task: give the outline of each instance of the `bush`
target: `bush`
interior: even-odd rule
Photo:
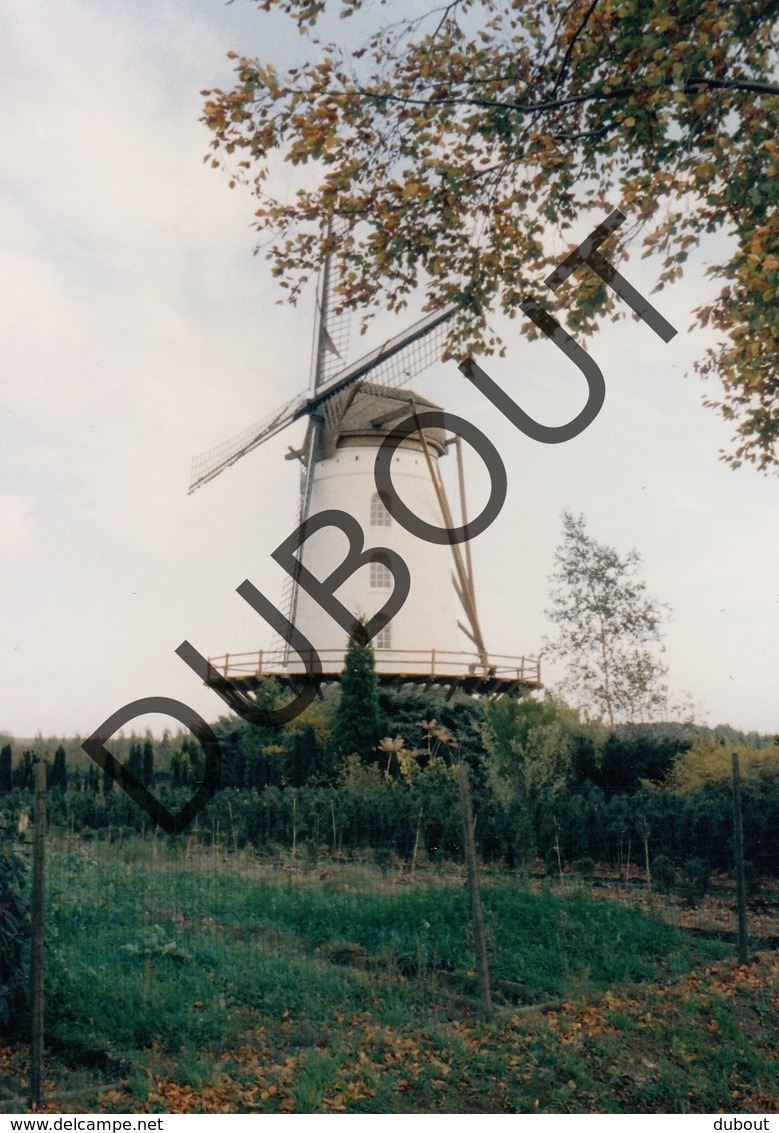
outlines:
[[[595,862],[590,856],[585,856],[575,860],[572,864],[575,872],[585,883],[592,884],[595,872]]]
[[[744,863],[744,870],[745,892],[747,900],[751,899],[759,893],[760,889],[760,879],[756,868],[753,862],[746,860]],[[735,868],[732,875],[735,877]]]
[[[544,863],[546,876],[549,881],[560,880],[560,860],[556,848],[550,848],[544,856]]]
[[[25,947],[29,938],[30,919],[28,902],[25,896],[27,865],[5,832],[0,831],[0,1029],[10,1031],[17,1022],[18,1014],[24,1002],[27,983],[25,976]]]
[[[711,867],[704,859],[695,857],[688,860],[684,865],[681,892],[688,906],[695,908],[708,892],[711,874]]]
[[[651,872],[652,884],[656,891],[663,894],[668,893],[673,887],[675,883],[675,871],[673,863],[670,858],[664,855],[659,855],[652,861]]]

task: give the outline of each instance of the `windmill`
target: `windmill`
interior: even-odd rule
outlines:
[[[382,546],[398,551],[411,570],[411,590],[401,610],[373,640],[377,673],[384,682],[446,683],[469,690],[498,690],[538,687],[538,662],[529,658],[492,658],[486,650],[477,612],[469,544],[446,546],[423,542],[392,519],[377,494],[372,470],[378,447],[399,422],[416,412],[441,409],[408,389],[407,383],[440,359],[448,322],[458,309],[451,303],[417,321],[414,325],[351,364],[343,362],[348,349],[348,317],[331,311],[332,262],[328,255],[320,272],[309,385],[273,414],[193,460],[190,494],[297,420],[308,420],[302,448],[289,447],[286,459],[299,459],[302,465],[298,523],[329,508],[346,511],[361,525],[366,548]],[[408,506],[427,523],[448,527],[455,525],[437,463],[454,444],[457,459],[460,511],[465,522],[465,487],[459,438],[448,437],[444,429],[423,427],[413,432],[399,444],[393,457],[393,479]],[[306,590],[290,578],[281,601],[286,618],[299,628],[319,653],[325,677],[337,679],[342,669],[346,646],[343,631]],[[292,685],[304,673],[304,661],[280,641],[270,649],[209,659],[216,670],[250,689],[269,673]],[[355,614],[369,615],[382,606],[393,583],[389,569],[377,561],[357,571],[338,592],[338,598]],[[296,555],[319,578],[327,578],[344,559],[343,532],[332,528],[318,531],[301,545]],[[461,649],[461,632],[469,639],[471,649]]]

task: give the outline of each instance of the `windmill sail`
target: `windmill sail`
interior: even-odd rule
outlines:
[[[426,368],[440,360],[445,334],[445,325],[457,311],[456,304],[450,304],[420,320],[405,332],[389,340],[354,363],[339,369],[331,376],[322,378],[315,389],[297,395],[274,413],[226,442],[194,458],[189,493],[214,478],[226,468],[295,421],[317,409],[321,405],[326,414],[326,403],[350,385],[368,376],[373,384],[402,386]]]
[[[279,432],[290,423],[306,413],[309,397],[306,392],[297,395],[277,411],[246,429],[229,440],[193,458],[189,493],[206,483],[267,439]]]
[[[332,307],[332,285],[333,265],[332,256],[328,255],[325,260],[318,281],[312,351],[310,386],[312,392],[316,391],[322,382],[343,367],[348,356],[351,319],[351,313],[348,309],[336,314]],[[332,221],[328,224],[327,237],[337,236],[348,227],[346,223],[333,227]]]

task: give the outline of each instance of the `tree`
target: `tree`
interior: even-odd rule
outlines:
[[[205,758],[200,744],[190,737],[186,737],[181,743],[182,769],[182,782],[188,785],[200,785],[205,775]]]
[[[592,779],[609,796],[615,793],[630,793],[638,790],[643,782],[660,783],[665,781],[675,762],[692,744],[691,734],[684,726],[655,724],[634,725],[623,725],[607,739],[604,745],[598,770]]]
[[[289,784],[294,787],[302,787],[322,768],[322,750],[318,740],[315,728],[310,724],[305,724],[294,730],[290,738],[289,769]]]
[[[341,695],[334,715],[331,743],[333,754],[342,759],[355,753],[367,762],[375,761],[375,749],[381,735],[381,716],[373,650],[369,643],[362,643],[360,634],[355,632],[348,642],[341,682]]]
[[[12,788],[12,748],[10,744],[5,744],[0,752],[0,792],[9,792]]]
[[[779,783],[779,746],[756,747],[744,742],[727,742],[717,734],[701,732],[677,759],[667,780],[668,789],[678,793],[687,793],[720,785],[730,785],[732,778],[732,753],[739,753],[741,774],[745,782],[758,788],[772,780]]]
[[[584,517],[563,512],[563,541],[556,551],[556,572],[550,577],[552,606],[545,612],[557,627],[557,639],[545,643],[546,654],[566,660],[566,676],[562,687],[574,695],[581,706],[605,718],[612,730],[618,721],[648,720],[668,708],[667,668],[652,652],[660,643],[663,608],[646,593],[646,584],[635,576],[641,558],[635,550],[622,557],[614,549],[594,540],[587,532]]]
[[[58,788],[63,791],[67,789],[67,776],[66,753],[64,748],[60,743],[55,752],[54,761],[49,778],[49,788]]]
[[[628,245],[640,238],[643,255],[658,256],[658,287],[679,277],[691,249],[710,233],[728,237],[707,246],[708,274],[723,285],[717,296],[696,311],[699,326],[711,325],[723,337],[698,363],[700,373],[719,376],[725,390],[707,402],[736,424],[732,466],[748,460],[767,470],[779,463],[779,372],[777,368],[779,256],[779,88],[775,81],[777,0],[746,0],[739,4],[681,0],[672,6],[657,0],[454,0],[420,15],[386,24],[355,47],[315,44],[309,60],[287,72],[232,52],[237,77],[233,90],[207,90],[203,120],[212,132],[211,161],[229,170],[230,184],[249,183],[258,199],[256,228],[270,236],[264,245],[292,302],[325,253],[332,250],[341,269],[335,297],[344,307],[365,309],[371,304],[400,309],[414,290],[424,284],[430,309],[451,300],[461,309],[451,348],[490,349],[497,344],[485,321],[492,306],[514,315],[529,292],[535,295],[575,228],[576,245],[617,205],[630,217],[609,248],[609,259],[618,266]],[[594,272],[584,268],[564,287],[564,320],[572,330],[590,334],[607,313],[624,314],[627,308]],[[289,14],[303,34],[335,11],[348,18],[362,8],[362,0],[257,0],[259,9]],[[277,196],[271,175],[277,159],[304,170],[293,189],[283,176]]]
[[[497,799],[505,801],[518,793],[525,802],[532,802],[542,790],[558,792],[572,785],[579,771],[577,764],[577,746],[584,739],[589,740],[595,752],[593,762],[597,761],[604,739],[597,725],[583,723],[576,712],[554,696],[547,694],[543,701],[528,696],[517,701],[504,697],[487,706],[483,731],[484,744],[487,752],[487,772],[488,782]]]
[[[143,753],[143,749],[140,742],[134,742],[130,745],[127,763],[127,769],[139,782],[143,782],[144,766]]]
[[[556,726],[554,706],[549,702],[526,698],[517,702],[507,697],[503,697],[487,707],[483,733],[487,759],[487,782],[493,796],[509,818],[514,833],[509,856],[526,873],[536,848],[531,809],[540,788],[548,783],[555,789],[565,784],[569,772],[570,756],[567,738]],[[550,730],[555,733],[550,745]]]
[[[33,751],[27,750],[23,752],[21,760],[14,769],[12,775],[12,786],[30,790],[34,789],[34,763],[38,761]]]
[[[0,834],[0,950],[0,1031],[7,1031],[20,1026],[24,1018],[24,990],[29,979],[27,957],[29,948],[30,922],[27,876],[27,861],[12,842],[8,829],[1,829]]]
[[[171,780],[174,787],[180,787],[183,781],[182,760],[181,750],[175,749],[170,758],[170,766]]]
[[[142,754],[142,781],[144,785],[148,787],[153,786],[155,781],[154,758],[154,749],[151,740],[147,738],[144,743]]]

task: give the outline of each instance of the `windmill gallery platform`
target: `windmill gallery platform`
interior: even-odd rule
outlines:
[[[540,663],[537,658],[488,655],[486,669],[477,653],[430,649],[404,650],[383,649],[376,652],[376,673],[381,686],[398,688],[413,686],[426,690],[445,686],[448,698],[458,691],[471,695],[513,696],[541,688]],[[273,677],[284,687],[297,692],[304,680],[304,658],[292,664],[287,650],[281,648],[223,655],[209,658],[209,663],[217,673],[245,691],[253,692],[265,678]],[[322,685],[339,683],[346,650],[342,647],[317,651],[322,664]]]

